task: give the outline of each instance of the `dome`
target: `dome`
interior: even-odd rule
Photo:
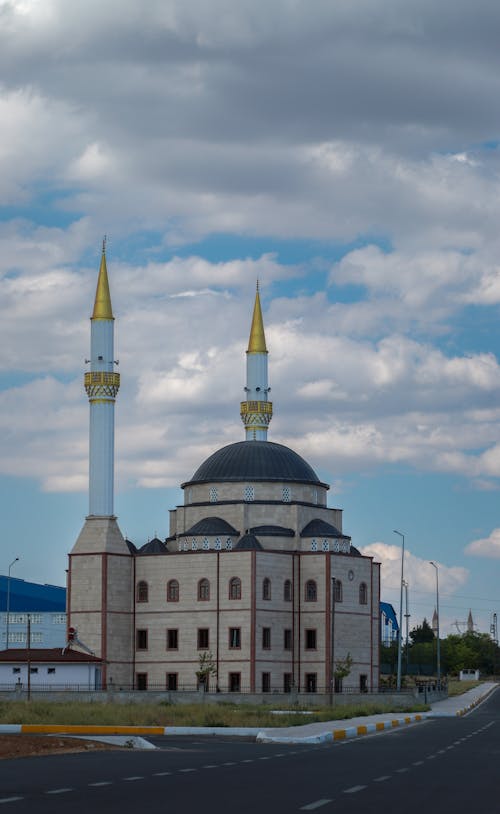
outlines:
[[[219,449],[203,462],[194,474],[191,480],[182,484],[182,489],[189,485],[208,482],[271,481],[303,483],[309,483],[329,488],[327,484],[321,483],[311,466],[300,456],[288,447],[273,442],[252,440],[234,443]]]

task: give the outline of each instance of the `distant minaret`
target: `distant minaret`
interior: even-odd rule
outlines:
[[[89,472],[89,514],[70,553],[67,585],[68,625],[78,630],[78,639],[102,659],[102,685],[104,689],[110,681],[130,686],[133,682],[133,600],[134,594],[133,571],[133,558],[120,530],[114,512],[113,500],[114,484],[114,405],[120,382],[119,374],[114,371],[114,324],[106,265],[105,246],[104,242],[91,323],[91,348],[90,371],[85,373],[84,382],[90,405]]]
[[[474,631],[474,624],[471,610],[469,610],[469,612],[467,622],[467,632],[469,632],[473,633]]]
[[[269,388],[268,383],[268,358],[260,300],[258,282],[257,285],[255,300],[247,354],[246,376],[246,401],[241,402],[240,414],[245,427],[247,441],[252,440],[267,441],[267,429],[272,417],[272,404],[268,399]]]
[[[114,406],[120,383],[120,375],[114,371],[114,321],[110,296],[105,253],[105,242],[103,241],[102,254],[91,324],[91,345],[90,372],[85,374],[84,382],[90,405],[89,474],[89,516],[112,517],[114,513]]]

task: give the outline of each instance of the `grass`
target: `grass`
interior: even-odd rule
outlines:
[[[170,704],[163,702],[134,704],[98,703],[80,703],[76,702],[58,703],[34,700],[30,701],[0,701],[0,724],[15,723],[111,725],[204,726],[233,727],[286,727],[321,721],[338,720],[381,713],[396,713],[425,711],[429,706],[415,704],[409,709],[398,704],[389,706],[379,703],[370,703],[344,706],[295,708],[291,714],[272,715],[269,706],[227,703],[207,704]],[[301,710],[315,714],[300,714]],[[280,707],[286,710],[290,707]]]
[[[453,697],[462,694],[478,686],[483,682],[477,681],[461,681],[453,679],[448,681],[448,689],[449,697]]]

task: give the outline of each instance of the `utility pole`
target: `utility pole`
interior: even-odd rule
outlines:
[[[401,667],[402,639],[403,599],[404,569],[405,538],[405,535],[399,531],[395,530],[393,531],[402,538],[401,572],[400,589],[400,598],[399,621],[398,650],[397,684],[397,691],[401,691]]]
[[[403,583],[405,590],[405,605],[406,611],[404,615],[405,617],[405,621],[406,631],[405,635],[406,655],[406,673],[408,676],[409,654],[409,620],[410,616],[409,612],[408,595],[409,584],[405,580]]]

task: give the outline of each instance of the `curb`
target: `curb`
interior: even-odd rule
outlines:
[[[426,714],[413,714],[408,716],[368,724],[349,727],[303,737],[272,735],[265,731],[260,731],[256,738],[257,742],[266,743],[322,743],[342,740],[378,732],[405,725],[425,720],[427,716]]]
[[[234,727],[187,727],[135,726],[64,725],[24,724],[5,724],[0,726],[0,734],[36,734],[101,735],[105,736],[120,735],[142,736],[144,735],[155,736],[209,735],[207,736],[224,735],[234,737],[241,737],[256,736],[261,730],[257,727],[240,728]]]
[[[483,702],[487,698],[498,688],[493,686],[485,693],[472,700],[470,704],[465,707],[461,709],[456,711],[456,716],[463,716]]]

